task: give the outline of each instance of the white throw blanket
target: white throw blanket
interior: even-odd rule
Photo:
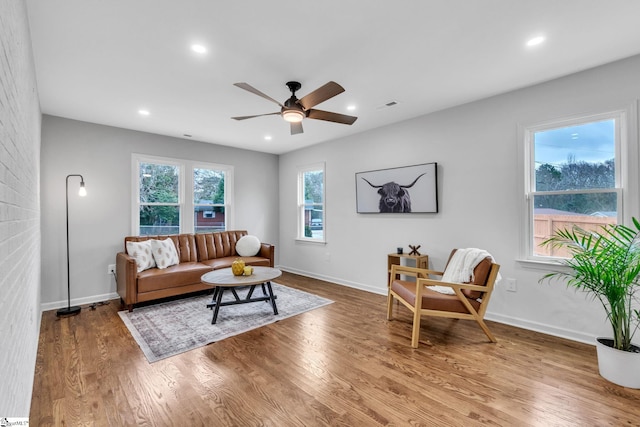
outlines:
[[[474,248],[468,248],[464,249],[457,249],[450,260],[442,277],[442,282],[463,283],[467,283],[474,280],[473,272],[476,266],[484,259],[488,256],[495,263],[494,257],[485,250]],[[455,295],[454,291],[451,287],[445,286],[428,286],[428,288],[437,292],[451,295]],[[496,284],[501,278],[499,273],[496,279]]]

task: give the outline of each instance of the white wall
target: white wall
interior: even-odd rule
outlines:
[[[0,6],[0,342],[2,346],[0,353],[0,417],[28,417],[29,413],[40,324],[40,217],[39,184],[40,114],[26,8],[23,1],[1,1]]]
[[[44,115],[42,123],[41,183],[42,193],[42,297],[43,309],[52,309],[67,305],[65,210],[65,177],[69,174],[83,174],[88,194],[83,198],[78,197],[79,178],[71,178],[69,184],[69,216],[71,287],[72,304],[83,304],[116,297],[116,287],[114,279],[106,273],[108,264],[114,264],[116,253],[123,250],[124,237],[131,234],[131,157],[133,153],[225,164],[234,166],[235,194],[235,229],[246,229],[263,241],[275,244],[278,255],[278,157],[274,155],[105,126]]]
[[[350,137],[299,150],[280,156],[280,265],[285,269],[386,295],[386,255],[401,246],[420,244],[422,254],[429,254],[431,268],[442,269],[451,249],[458,247],[481,247],[492,253],[501,267],[502,277],[517,279],[517,292],[507,292],[502,285],[494,292],[487,317],[507,323],[587,342],[597,335],[609,335],[609,328],[602,310],[596,303],[560,284],[539,284],[538,280],[547,271],[529,267],[518,262],[520,230],[520,205],[523,195],[517,145],[524,143],[518,135],[518,126],[585,113],[600,112],[632,106],[640,96],[640,55],[571,76],[410,120]],[[355,214],[355,172],[423,163],[438,162],[440,212],[436,214]],[[326,245],[296,242],[296,188],[297,166],[326,161]],[[637,195],[633,195],[633,215],[638,216]],[[384,114],[384,110],[369,110],[361,114]],[[633,158],[632,166],[637,170],[639,159]],[[630,142],[637,145],[637,138]]]

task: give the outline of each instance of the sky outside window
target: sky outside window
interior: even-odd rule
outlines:
[[[550,164],[556,166],[567,163],[569,158],[576,162],[600,163],[615,158],[615,119],[607,120],[536,132],[535,137],[535,156],[536,168],[543,164]]]

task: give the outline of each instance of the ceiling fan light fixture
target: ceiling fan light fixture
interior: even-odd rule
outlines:
[[[302,121],[304,119],[305,115],[302,111],[296,110],[287,110],[282,113],[282,116],[285,121],[292,123],[298,123]]]
[[[272,102],[280,106],[280,111],[271,113],[247,116],[231,117],[235,120],[244,120],[262,116],[279,115],[290,124],[291,135],[303,134],[303,126],[301,122],[306,118],[348,125],[353,124],[357,119],[357,117],[321,110],[313,109],[313,107],[343,92],[344,88],[335,82],[331,81],[324,85],[309,93],[299,100],[294,93],[302,87],[299,82],[291,81],[286,83],[291,92],[291,97],[283,103],[281,103],[258,90],[252,86],[244,82],[234,83],[234,86],[259,96]]]

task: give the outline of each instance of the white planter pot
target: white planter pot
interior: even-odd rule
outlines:
[[[602,377],[618,385],[630,388],[640,389],[640,353],[628,352],[615,349],[602,342],[613,341],[608,338],[597,338],[596,343],[599,372]]]

